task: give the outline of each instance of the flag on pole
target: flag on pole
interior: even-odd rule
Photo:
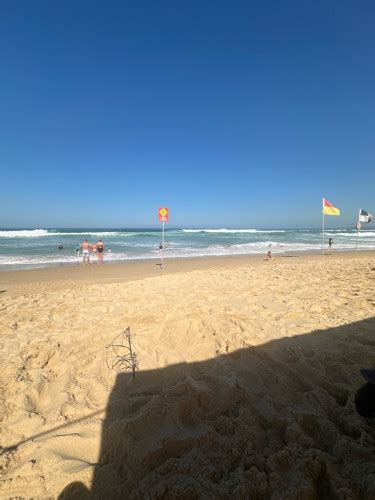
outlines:
[[[324,215],[328,215],[339,216],[340,214],[340,209],[339,209],[335,207],[327,200],[323,198],[323,207],[322,212]]]
[[[373,216],[368,212],[362,209],[361,209],[359,213],[359,222],[362,222],[369,223],[373,221]]]

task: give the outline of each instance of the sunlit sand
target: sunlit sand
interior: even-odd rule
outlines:
[[[62,492],[91,493],[98,498],[192,498],[205,497],[227,498],[266,497],[274,494],[277,498],[370,497],[375,493],[367,463],[373,460],[374,431],[355,411],[353,401],[361,380],[359,369],[373,365],[375,321],[375,259],[372,253],[320,256],[279,257],[267,262],[265,258],[167,262],[164,274],[152,263],[84,269],[52,269],[21,273],[4,273],[1,277],[1,346],[3,479],[0,497],[56,497]],[[133,380],[131,374],[107,368],[107,345],[128,326],[139,370]]]

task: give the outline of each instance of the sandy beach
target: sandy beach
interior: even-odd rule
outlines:
[[[374,452],[375,425],[355,413],[354,395],[362,380],[358,369],[375,366],[375,252],[285,256],[266,261],[264,256],[169,260],[163,273],[153,260],[121,264],[66,267],[0,273],[1,429],[1,498],[229,498],[375,498]],[[125,371],[124,356],[128,356],[128,339],[119,335],[128,328],[136,372]]]

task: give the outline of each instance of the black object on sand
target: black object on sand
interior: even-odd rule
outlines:
[[[372,384],[375,384],[375,369],[361,369],[360,372],[363,378],[368,382]]]
[[[367,418],[375,418],[375,369],[362,369],[360,370],[362,377],[367,381],[357,392],[355,398],[355,402],[356,410],[362,417]]]

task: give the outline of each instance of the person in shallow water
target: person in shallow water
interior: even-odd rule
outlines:
[[[64,249],[62,242],[58,247],[59,250],[63,250],[63,247]]]
[[[90,254],[91,246],[86,238],[81,245],[80,246],[80,247],[82,251],[83,261],[84,265],[89,264],[90,264]]]
[[[375,369],[363,369],[360,370],[362,377],[366,380],[366,384],[363,385],[357,392],[355,398],[355,402],[356,410],[362,417],[367,418],[375,418]]]
[[[95,245],[97,252],[98,259],[99,263],[101,263],[103,262],[104,248],[105,250],[104,243],[100,239]]]

